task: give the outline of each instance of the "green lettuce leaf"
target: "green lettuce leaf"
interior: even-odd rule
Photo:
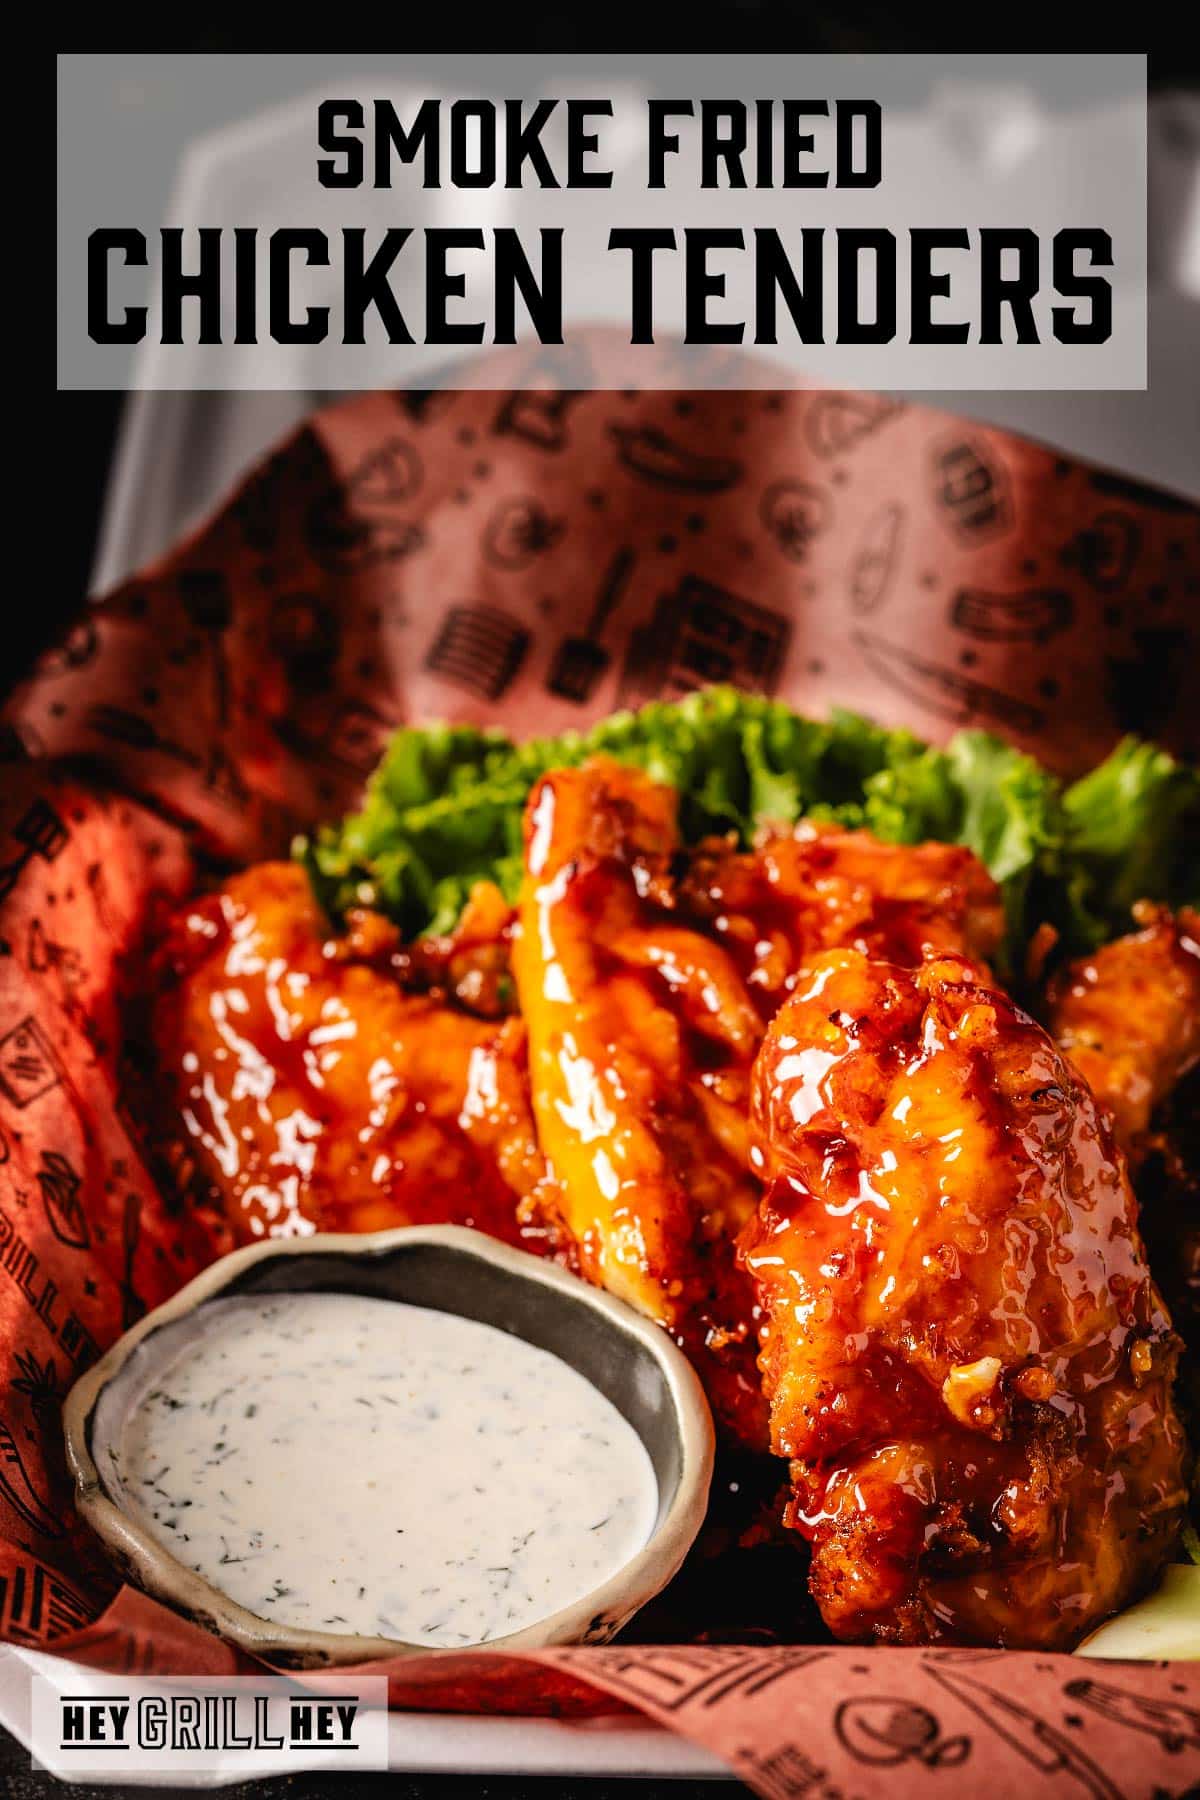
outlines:
[[[320,898],[334,917],[355,905],[377,905],[411,935],[450,930],[476,881],[493,879],[511,901],[520,885],[522,812],[529,790],[543,773],[601,752],[642,769],[679,790],[681,827],[688,843],[715,832],[749,843],[758,829],[809,816],[870,829],[886,841],[915,843],[929,838],[969,845],[1003,888],[1009,928],[1008,961],[1017,967],[1030,932],[1043,919],[1055,925],[1069,950],[1085,949],[1128,926],[1129,905],[1143,897],[1179,902],[1200,896],[1200,777],[1155,746],[1127,738],[1095,771],[1066,789],[1034,760],[984,731],[960,731],[943,750],[844,710],[817,721],[777,702],[719,687],[610,716],[589,731],[516,743],[499,731],[440,724],[399,729],[369,782],[361,810],[296,843]]]
[[[1066,789],[1062,799],[1068,827],[1069,858],[1065,873],[1075,929],[1097,943],[1126,927],[1131,906],[1140,898],[1165,899],[1194,905],[1200,902],[1200,771],[1180,764],[1156,745],[1127,736],[1098,767]]]

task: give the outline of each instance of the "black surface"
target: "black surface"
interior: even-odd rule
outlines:
[[[648,8],[639,0],[611,0],[604,7],[583,7],[537,0],[503,9],[461,0],[451,15],[434,8],[380,9],[333,15],[321,9],[244,8],[211,0],[202,8],[170,8],[132,1],[115,11],[82,10],[63,23],[69,50],[340,51],[412,53],[534,51],[676,50],[724,52],[837,53],[948,51],[1039,53],[1148,52],[1151,81],[1162,86],[1200,73],[1200,45],[1186,26],[1186,10],[1168,0],[1145,0],[1134,15],[1072,0],[1048,8],[1036,0],[1009,0],[1000,8],[939,4],[898,9],[886,0],[835,0],[802,5],[799,0],[711,0],[704,7],[667,3]],[[352,31],[336,29],[352,17]]]
[[[319,1773],[309,1776],[292,1776],[209,1790],[214,1800],[351,1800],[416,1800],[455,1800],[462,1794],[477,1800],[647,1800],[660,1793],[672,1800],[726,1800],[748,1794],[743,1784],[732,1781],[637,1781],[510,1777],[410,1776],[394,1773],[363,1776]],[[112,1785],[61,1784],[31,1769],[28,1752],[6,1733],[0,1732],[0,1793],[8,1800],[48,1800],[49,1796],[70,1795],[80,1800],[113,1800],[122,1790]],[[199,1790],[140,1787],[126,1790],[133,1800],[162,1800],[181,1792],[193,1797]]]
[[[11,594],[5,609],[5,630],[0,643],[0,696],[21,676],[39,650],[55,641],[86,595],[117,426],[125,396],[106,392],[58,392],[55,397],[54,465],[31,485],[44,487],[44,501],[54,508],[54,554],[39,567],[36,598],[27,594],[19,604]]]

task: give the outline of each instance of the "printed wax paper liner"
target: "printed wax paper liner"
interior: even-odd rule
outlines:
[[[966,721],[999,730],[1062,770],[1089,768],[1128,729],[1194,753],[1200,745],[1200,511],[1186,502],[986,428],[882,397],[843,392],[695,393],[580,392],[540,386],[517,391],[386,393],[358,397],[316,417],[262,465],[212,523],[175,553],[85,608],[75,629],[15,697],[7,718],[28,755],[85,754],[117,780],[200,830],[208,843],[248,858],[285,845],[290,827],[337,815],[353,803],[391,728],[403,718],[492,720],[526,736],[588,723],[617,708],[724,680],[822,712],[836,702],[939,739]],[[598,337],[591,376],[603,373],[605,341]]]
[[[121,1023],[157,914],[195,883],[197,858],[247,859],[285,849],[291,832],[350,807],[394,724],[432,716],[500,723],[519,735],[587,723],[619,706],[725,679],[817,711],[843,703],[938,739],[966,721],[998,729],[1064,771],[1089,766],[1128,728],[1193,754],[1200,743],[1200,512],[1184,503],[991,430],[878,397],[845,393],[582,393],[539,387],[362,396],[317,416],[256,470],[220,514],[176,553],[80,610],[75,626],[10,700],[0,730],[5,766],[0,792],[0,1636],[119,1670],[216,1673],[236,1666],[232,1651],[117,1580],[71,1514],[58,1415],[69,1382],[124,1329],[227,1246],[146,1167],[134,1118],[140,1071]],[[638,1646],[513,1658],[436,1656],[390,1669],[396,1705],[584,1714],[630,1706],[701,1740],[766,1795],[913,1791],[957,1767],[996,1793],[1181,1791],[1200,1776],[1200,1666],[1074,1664],[1069,1658],[835,1647]]]

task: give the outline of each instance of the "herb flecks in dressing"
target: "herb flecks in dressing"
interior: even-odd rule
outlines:
[[[619,1570],[650,1538],[658,1493],[649,1457],[633,1428],[591,1384],[560,1359],[492,1327],[451,1314],[356,1295],[317,1293],[218,1301],[205,1308],[206,1329],[156,1378],[131,1416],[109,1473],[160,1541],[181,1561],[249,1610],[280,1625],[442,1646],[474,1645],[517,1631],[583,1596]]]

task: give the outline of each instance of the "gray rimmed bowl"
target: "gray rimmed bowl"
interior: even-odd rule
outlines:
[[[401,1228],[362,1236],[320,1234],[301,1239],[267,1241],[225,1256],[128,1332],[72,1388],[64,1408],[65,1443],[77,1509],[129,1581],[256,1657],[288,1669],[321,1668],[398,1656],[456,1654],[450,1650],[377,1637],[303,1630],[274,1624],[242,1607],[174,1557],[127,1505],[111,1472],[107,1449],[119,1443],[130,1414],[164,1367],[199,1329],[202,1311],[211,1300],[304,1291],[343,1292],[428,1307],[497,1327],[559,1357],[596,1386],[637,1431],[650,1457],[660,1493],[655,1526],[646,1545],[605,1583],[547,1618],[486,1644],[488,1649],[530,1649],[556,1644],[605,1643],[675,1575],[703,1522],[712,1470],[713,1428],[707,1402],[691,1366],[665,1333],[622,1303],[546,1261],[459,1226]]]

